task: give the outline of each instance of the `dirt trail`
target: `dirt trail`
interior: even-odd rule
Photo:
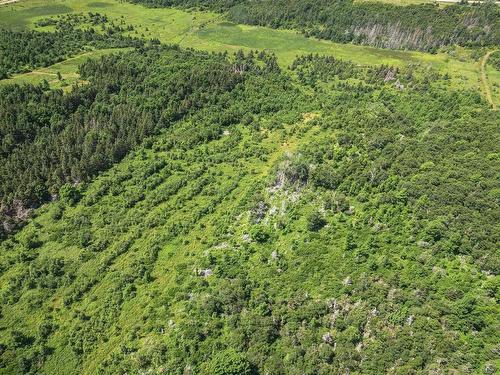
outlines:
[[[490,87],[488,81],[486,70],[486,64],[488,59],[494,51],[489,51],[489,52],[485,54],[481,62],[481,79],[486,98],[491,105],[493,110],[497,109],[494,101],[493,100]]]
[[[5,5],[13,3],[20,1],[18,0],[0,0],[0,5]]]

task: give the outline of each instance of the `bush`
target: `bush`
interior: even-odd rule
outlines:
[[[33,340],[22,332],[18,330],[13,330],[11,333],[11,346],[14,348],[18,348],[26,346],[31,344]]]
[[[432,221],[428,223],[425,229],[426,239],[427,240],[435,242],[439,241],[446,234],[447,230],[446,226],[441,219],[437,219]]]
[[[227,349],[216,354],[208,364],[206,367],[206,373],[213,375],[247,375],[251,374],[251,368],[250,364],[243,354],[238,352],[233,349]]]
[[[320,164],[313,172],[311,178],[313,184],[317,187],[323,187],[327,189],[335,189],[338,187],[342,180],[341,178],[332,166],[327,164]]]
[[[81,194],[79,190],[75,187],[70,184],[66,183],[68,184],[63,185],[60,190],[60,198],[65,202],[71,205],[73,205],[77,203],[80,199],[81,198]]]
[[[52,220],[57,221],[61,219],[64,213],[64,205],[60,204],[56,204],[50,214]]]
[[[30,232],[26,237],[24,241],[24,244],[27,249],[35,249],[41,247],[43,243],[39,238],[37,233],[33,232]]]
[[[250,234],[252,239],[257,242],[260,243],[264,243],[268,241],[270,237],[270,234],[266,227],[262,225],[255,225],[251,230]]]
[[[316,211],[309,215],[307,219],[307,224],[308,230],[313,231],[318,231],[324,227],[327,223],[327,222],[321,213],[317,211]]]

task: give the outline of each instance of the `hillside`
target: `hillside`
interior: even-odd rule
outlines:
[[[0,63],[10,80],[0,86],[0,163],[3,235],[0,244],[0,374],[477,374],[494,374],[500,369],[498,284],[500,117],[477,86],[457,84],[455,73],[423,64],[406,64],[402,57],[433,58],[424,53],[366,49],[386,58],[392,53],[397,64],[365,63],[334,57],[336,49],[324,55],[303,52],[285,63],[279,51],[243,49],[224,53],[212,45],[203,51],[167,44],[163,36],[174,31],[165,27],[158,39],[140,34],[162,29],[157,20],[153,30],[133,17],[119,21],[102,6],[99,11],[23,18],[28,26],[0,35],[6,53]],[[25,70],[44,69],[57,75],[53,62],[72,67],[76,55],[74,71],[62,71],[74,85],[59,77],[50,82],[16,85]],[[484,73],[487,85],[498,86],[498,53],[492,52],[478,63],[478,83]],[[164,8],[184,26],[183,20],[213,20],[214,14]],[[222,11],[236,2],[211,2],[210,10]],[[151,9],[125,3],[123,9],[137,9],[146,20]],[[485,57],[485,48],[461,50],[464,55]],[[57,49],[31,47],[44,45],[59,44]]]

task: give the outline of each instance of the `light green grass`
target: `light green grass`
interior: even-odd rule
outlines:
[[[36,21],[52,14],[71,12],[75,13],[92,11],[106,14],[113,19],[124,19],[127,24],[132,24],[137,28],[130,35],[148,38],[157,38],[165,43],[176,43],[182,46],[218,52],[243,50],[271,50],[276,54],[281,65],[286,68],[298,55],[313,53],[330,55],[364,65],[390,64],[396,66],[405,66],[413,64],[436,69],[443,73],[450,73],[452,87],[472,88],[480,91],[480,65],[462,53],[460,57],[454,57],[444,53],[432,54],[413,51],[398,51],[348,44],[342,44],[308,38],[295,31],[285,30],[277,30],[261,27],[242,25],[236,25],[223,21],[220,15],[207,12],[191,12],[166,8],[153,9],[114,0],[102,0],[98,2],[89,0],[22,0],[18,3],[0,7],[0,27],[34,27]],[[498,84],[498,77],[493,74],[490,79],[492,85]]]
[[[492,98],[497,108],[500,108],[500,71],[497,70],[493,67],[489,65],[486,66],[487,81],[489,85],[491,93]]]
[[[34,20],[54,15],[67,13],[72,11],[74,9],[66,5],[62,2],[58,2],[50,0],[41,1],[41,0],[29,1],[25,1],[18,3],[9,4],[0,6],[0,28],[6,28],[18,30],[31,26]]]
[[[37,21],[49,16],[67,13],[96,12],[107,15],[115,19],[123,17],[127,24],[138,26],[138,30],[148,36],[154,35],[145,28],[149,28],[160,39],[164,41],[175,38],[188,31],[195,22],[199,23],[217,17],[212,13],[190,13],[172,9],[150,9],[123,1],[111,0],[96,1],[88,0],[22,0],[16,3],[0,7],[0,27],[13,29],[34,28]]]
[[[415,51],[400,51],[348,44],[341,44],[323,40],[308,38],[294,31],[286,30],[275,30],[267,28],[243,25],[233,25],[222,22],[216,22],[208,25],[190,34],[183,39],[181,45],[213,51],[247,49],[270,50],[276,53],[282,66],[287,66],[291,64],[296,56],[311,53],[315,54],[330,55],[342,59],[349,60],[361,65],[378,65],[383,64],[401,67],[411,65],[432,68],[451,75],[453,87],[480,89],[480,68],[478,63],[462,55],[459,59],[444,53],[432,54]]]

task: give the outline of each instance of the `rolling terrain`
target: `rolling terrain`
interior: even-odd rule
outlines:
[[[376,47],[307,37],[301,30],[233,23],[222,9],[244,1],[174,0],[179,7],[151,7],[112,0],[23,0],[0,7],[2,57],[0,68],[0,106],[0,374],[212,374],[217,375],[312,374],[496,374],[499,370],[499,202],[500,136],[498,46],[443,46],[433,53]]]

